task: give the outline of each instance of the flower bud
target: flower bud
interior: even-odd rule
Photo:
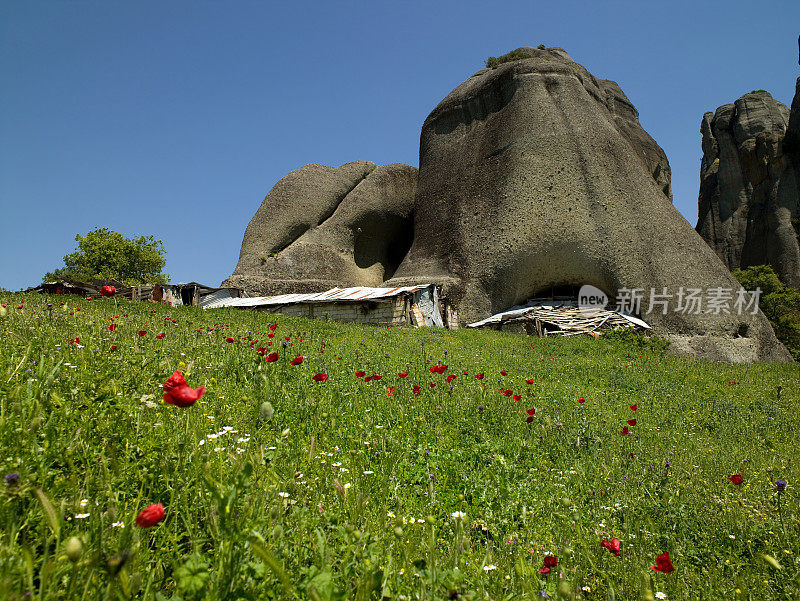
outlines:
[[[274,413],[274,409],[271,403],[267,401],[262,404],[260,408],[260,415],[262,420],[267,421],[272,417]]]
[[[65,548],[66,555],[70,562],[77,563],[80,559],[82,555],[83,549],[82,541],[78,538],[73,536],[67,542]]]

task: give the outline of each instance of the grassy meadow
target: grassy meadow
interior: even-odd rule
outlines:
[[[228,310],[209,311],[103,298],[52,297],[5,293],[0,300],[0,494],[0,599],[152,599],[163,600],[338,599],[672,599],[800,599],[800,438],[800,372],[797,364],[721,365],[672,357],[642,339],[535,339],[495,332],[383,329]],[[190,407],[178,407],[162,401],[162,386],[177,369],[206,394]],[[149,528],[136,525],[139,512],[160,502],[165,517]],[[661,554],[669,553],[674,572],[653,570]],[[619,555],[600,544],[619,540]]]

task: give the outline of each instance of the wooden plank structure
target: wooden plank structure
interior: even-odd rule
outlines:
[[[640,320],[615,311],[599,308],[579,308],[573,304],[559,303],[557,304],[539,304],[509,311],[470,325],[470,327],[485,327],[503,331],[543,337],[556,335],[561,336],[590,335],[595,337],[600,335],[603,331],[630,328],[644,330],[650,327]]]

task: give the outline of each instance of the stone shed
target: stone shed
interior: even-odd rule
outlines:
[[[457,316],[446,300],[440,299],[439,287],[428,285],[387,288],[356,287],[348,288],[336,288],[320,293],[294,294],[245,298],[227,298],[205,305],[204,309],[232,308],[253,310],[301,317],[330,319],[338,321],[388,326],[412,325],[416,327],[430,326],[453,327],[457,324]]]

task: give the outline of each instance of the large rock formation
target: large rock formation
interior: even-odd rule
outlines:
[[[407,165],[397,164],[377,166],[369,161],[356,161],[337,167],[310,164],[290,173],[278,182],[268,194],[246,229],[237,268],[222,285],[242,288],[252,293],[271,294],[323,291],[338,286],[379,286],[392,275],[410,246],[413,233],[413,211],[418,169]]]
[[[741,288],[723,264],[670,203],[669,167],[664,153],[639,125],[637,111],[615,83],[595,78],[560,49],[521,48],[526,58],[479,71],[445,98],[426,119],[421,134],[419,180],[414,217],[414,243],[389,285],[426,282],[445,283],[445,293],[458,310],[460,320],[468,322],[510,307],[554,286],[591,284],[614,296],[623,288],[655,289],[677,295],[682,288]],[[678,350],[721,360],[789,360],[789,355],[777,341],[763,314],[748,315],[676,312],[674,300],[666,316],[658,312],[645,316],[658,332],[669,337]]]
[[[714,113],[706,112],[701,123],[703,156],[701,163],[701,184],[699,196],[699,220],[696,229],[730,269],[765,264],[771,265],[785,284],[800,288],[800,246],[798,242],[798,184],[800,173],[797,157],[791,158],[792,134],[786,135],[791,111],[764,90],[747,93],[734,103],[721,106]],[[800,120],[800,114],[793,119]]]

